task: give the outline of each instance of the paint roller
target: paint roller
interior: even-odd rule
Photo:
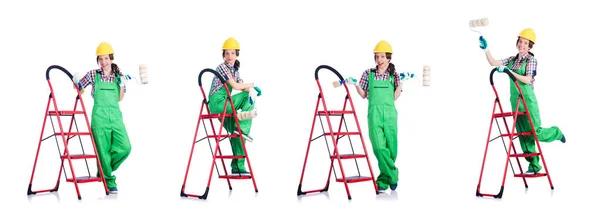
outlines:
[[[124,74],[124,77],[128,80],[135,79],[136,81],[139,85],[148,84],[149,80],[148,79],[147,65],[145,64],[140,64],[139,67],[139,79],[134,76],[128,74]]]
[[[483,37],[481,30],[476,30],[477,28],[481,28],[486,26],[490,23],[489,22],[487,18],[480,18],[482,19],[478,19],[470,20],[469,24],[470,26],[471,31],[472,31],[476,32],[480,34],[479,41],[480,39],[480,48],[485,50],[486,48],[487,50],[487,42]]]
[[[423,66],[422,77],[422,81],[421,79],[417,74],[416,76],[416,72],[406,71],[398,71],[398,74],[402,83],[414,78],[421,82],[423,86],[430,86],[431,84],[431,68],[428,64]]]
[[[481,30],[476,30],[482,27],[488,26],[489,22],[487,18],[480,18],[482,19],[477,19],[471,20],[469,21],[469,25],[471,30],[478,33],[482,36]]]
[[[423,68],[423,86],[430,86],[431,84],[431,76],[430,78],[431,69],[429,65],[424,65]]]

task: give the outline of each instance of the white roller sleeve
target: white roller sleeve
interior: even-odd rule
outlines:
[[[139,67],[139,73],[141,84],[148,84],[148,80],[147,65],[143,64],[140,64]]]

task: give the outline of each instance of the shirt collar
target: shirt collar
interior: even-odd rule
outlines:
[[[517,61],[522,61],[529,57],[530,56],[529,52],[527,53],[521,57],[517,59],[519,60]],[[518,55],[517,56],[518,58]]]

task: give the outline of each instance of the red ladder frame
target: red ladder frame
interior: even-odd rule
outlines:
[[[522,177],[526,189],[528,186],[526,178],[547,177],[550,186],[552,190],[554,189],[541,148],[532,120],[527,104],[524,99],[522,91],[514,75],[509,72],[506,73],[510,78],[513,84],[515,84],[519,92],[519,96],[517,100],[517,107],[522,103],[526,111],[521,112],[516,108],[516,112],[504,112],[496,89],[494,85],[493,78],[494,73],[497,71],[497,68],[493,68],[490,74],[490,82],[493,90],[496,97],[494,103],[487,140],[476,193],[476,196],[481,197],[487,197],[502,198],[509,162],[512,170],[512,162],[510,162],[510,158],[516,158],[520,173],[515,173],[513,168],[514,177]],[[488,148],[490,142],[498,138],[502,139],[504,145],[507,153],[502,182],[500,190],[497,194],[493,194],[481,193],[480,189],[481,185]],[[542,162],[545,173],[526,174],[524,173],[519,160],[520,157],[532,157],[535,156],[539,156]],[[532,134],[535,140],[538,152],[534,153],[517,153],[516,149],[514,145],[514,140],[519,136],[527,136]],[[516,132],[516,120],[519,115],[527,115],[532,132]],[[498,131],[500,131],[500,126],[497,121],[498,117],[503,119],[505,128],[508,133],[503,135],[501,131],[499,136],[491,140],[490,141],[493,123],[495,120],[498,127]],[[506,118],[510,117],[514,120],[510,130]],[[509,138],[509,146],[506,150],[506,145],[504,141],[504,137]],[[499,113],[495,113],[498,108]]]
[[[45,113],[37,150],[27,192],[27,196],[45,192],[54,192],[58,191],[61,177],[61,171],[64,171],[66,181],[74,183],[78,199],[81,200],[81,196],[78,184],[81,183],[98,182],[102,182],[107,196],[109,193],[104,176],[97,177],[91,175],[86,159],[95,159],[100,175],[104,175],[97,155],[97,151],[88,117],[83,100],[79,93],[79,88],[74,82],[73,85],[77,92],[74,106],[72,110],[59,110],[56,102],[54,90],[50,81],[49,72],[54,69],[62,70],[72,81],[73,77],[64,67],[53,65],[47,68],[46,75],[47,82],[50,89],[50,93]],[[53,188],[49,189],[36,190],[32,190],[32,186],[42,142],[52,137],[55,137],[59,152],[61,163],[56,184]],[[85,160],[88,172],[88,176],[84,176],[76,177],[71,160],[77,160],[79,159]],[[83,154],[71,154],[68,146],[69,140],[78,135]],[[85,135],[90,137],[94,150],[94,154],[86,154],[82,144],[81,137]],[[83,132],[79,131],[74,115],[84,115],[88,132]],[[44,138],[44,132],[49,117],[52,125],[53,134]],[[66,116],[71,117],[68,131],[65,132],[62,123],[61,116]],[[57,137],[60,136],[62,140],[64,149],[61,155]],[[52,121],[52,117],[56,117],[58,124],[59,132],[56,132],[54,125]],[[70,171],[71,177],[68,177],[64,165],[65,159],[68,163]],[[78,110],[78,104],[82,107]],[[75,125],[75,131],[72,130]]]
[[[306,153],[303,166],[297,193],[297,195],[305,195],[309,193],[322,192],[328,191],[332,172],[333,170],[337,182],[343,182],[345,187],[348,198],[350,201],[352,198],[347,184],[366,181],[372,181],[375,189],[375,193],[379,194],[376,182],[368,155],[366,153],[367,150],[358,119],[350,93],[347,85],[345,82],[343,85],[346,91],[346,96],[344,100],[343,109],[338,111],[336,110],[328,110],[325,100],[325,97],[319,80],[318,73],[321,69],[326,69],[332,71],[342,82],[344,79],[341,74],[333,68],[327,65],[319,65],[315,71],[315,79],[319,89],[319,93],[313,120]],[[325,137],[326,144],[328,148],[327,136],[330,136],[333,143],[333,154],[329,151],[330,159],[331,161],[327,181],[324,188],[314,190],[302,191],[302,184],[306,167],[311,144],[313,141],[321,137]],[[356,163],[357,158],[365,158],[369,167],[370,177],[360,175],[360,169],[359,172],[359,176],[346,176],[341,160],[346,159],[354,159]],[[314,127],[316,122],[317,116],[325,116],[329,130],[333,130],[331,122],[330,116],[341,116],[337,132],[327,132],[323,129],[323,134],[313,139]],[[345,124],[344,115],[348,114],[353,115],[357,126],[358,132],[342,132],[342,124]],[[338,140],[347,135],[354,154],[339,154],[338,149]],[[364,153],[365,154],[355,154],[349,135],[356,135],[360,136]],[[341,178],[337,178],[337,175],[334,170],[334,160],[337,160],[340,168]],[[323,106],[323,110],[319,110],[321,102]],[[347,104],[350,104],[350,110],[347,110]]]
[[[214,119],[219,119],[223,122],[226,117],[233,117],[236,123],[238,133],[242,133],[233,102],[227,84],[223,77],[214,70],[206,68],[202,70],[198,77],[198,82],[203,98],[196,128],[189,158],[180,195],[182,197],[197,197],[200,199],[207,199],[213,173],[216,167],[218,178],[226,179],[230,190],[232,190],[230,179],[251,179],[256,193],[258,191],[255,178],[245,144],[245,139],[243,136],[231,133],[223,133],[224,128],[222,123],[220,122],[218,134],[215,130],[213,122]],[[212,148],[210,139],[215,139],[215,149],[211,152],[213,157],[212,160],[211,169],[209,174],[207,186],[203,195],[190,194],[185,192],[185,189],[192,159],[196,143],[204,140],[208,140],[209,147],[213,150]],[[219,114],[211,114],[208,105],[208,100],[202,86],[202,75],[207,72],[212,73],[221,81],[227,93],[227,98],[224,107],[223,113]],[[220,146],[220,142],[229,138],[237,138],[238,136],[241,140],[245,156],[223,155]],[[235,159],[243,158],[247,161],[249,170],[249,175],[239,173],[228,175],[224,159]],[[201,122],[204,127],[206,135],[205,137],[198,140],[198,132]],[[218,170],[215,163],[217,159],[221,159],[224,171],[224,175],[221,175]],[[212,132],[212,135],[207,132],[204,120],[209,120]],[[232,114],[227,114],[225,110],[229,107],[231,108]]]

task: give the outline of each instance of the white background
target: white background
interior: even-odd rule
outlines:
[[[598,73],[595,65],[598,33],[593,21],[599,18],[592,2],[584,1],[427,1],[371,1],[209,1],[4,1],[0,6],[0,60],[4,76],[0,80],[3,147],[0,151],[1,188],[0,203],[3,209],[62,212],[179,211],[242,211],[277,210],[274,206],[283,207],[285,212],[321,211],[386,212],[436,213],[449,211],[468,212],[547,211],[553,213],[564,213],[571,210],[597,212],[598,190],[596,153],[600,148],[593,136],[598,119],[596,102]],[[398,166],[400,174],[398,191],[375,196],[372,183],[349,184],[353,200],[347,200],[343,183],[332,182],[328,193],[298,198],[296,194],[318,93],[313,71],[321,64],[331,65],[343,75],[358,78],[365,69],[374,66],[372,49],[381,38],[389,41],[394,49],[393,62],[399,70],[414,71],[420,76],[423,64],[432,66],[432,86],[424,87],[412,80],[404,85],[404,92],[396,103],[399,114]],[[120,191],[118,195],[105,196],[99,183],[80,184],[83,200],[77,201],[73,184],[62,181],[58,194],[26,195],[49,91],[45,78],[46,67],[54,64],[62,66],[72,73],[83,72],[96,68],[95,49],[102,40],[111,43],[115,50],[115,61],[125,73],[137,75],[138,64],[148,64],[150,84],[146,85],[128,84],[128,91],[121,105],[133,149],[128,159],[116,173]],[[530,179],[528,191],[509,169],[503,198],[499,200],[475,197],[494,97],[489,81],[489,66],[476,38],[480,35],[469,30],[469,20],[485,17],[491,22],[482,30],[496,59],[517,54],[515,42],[520,30],[530,26],[537,34],[537,42],[532,50],[539,62],[535,88],[541,111],[542,127],[559,126],[567,136],[567,143],[554,142],[541,145],[556,189],[551,192],[546,178]],[[213,178],[208,201],[179,197],[202,97],[197,82],[199,72],[205,68],[214,68],[222,62],[220,49],[224,40],[233,35],[241,44],[241,75],[248,82],[254,82],[264,91],[256,106],[259,111],[251,132],[256,141],[247,147],[259,190],[255,195],[250,180],[233,181],[233,192],[228,192],[226,180]],[[34,188],[52,188],[58,170],[57,149],[53,140],[46,140],[40,153],[44,158],[38,166]],[[303,189],[315,189],[324,186],[328,164],[324,140],[314,144]],[[504,163],[503,148],[498,140],[491,145],[482,188],[487,194],[499,191]],[[204,191],[210,163],[208,146],[199,143],[187,191],[198,195]],[[61,106],[71,109],[75,93],[65,74],[53,69],[51,76]],[[322,69],[319,77],[332,111],[342,107],[344,88],[332,89],[333,73]],[[374,172],[378,171],[369,141],[366,114],[367,103],[350,87]],[[508,81],[506,75],[494,75],[504,106],[508,109]],[[90,116],[93,103],[88,88],[83,98]],[[206,93],[212,75],[204,78]],[[344,165],[350,168],[355,164],[349,161]]]

